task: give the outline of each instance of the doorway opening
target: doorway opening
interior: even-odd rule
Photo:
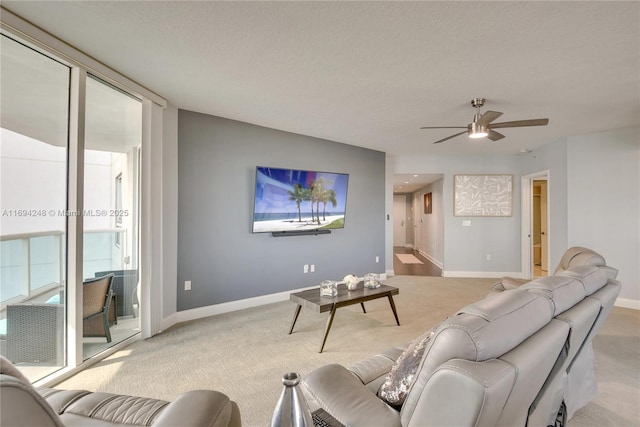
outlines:
[[[550,181],[548,171],[543,171],[522,177],[522,272],[524,278],[529,278],[547,276],[549,272],[548,260],[550,235],[548,222],[550,207],[548,194]]]
[[[444,212],[442,200],[443,188],[443,174],[430,174],[426,175],[414,174],[409,176],[394,175],[393,239],[393,271],[395,275],[434,276],[442,276],[442,256],[444,236],[444,229],[443,218]]]

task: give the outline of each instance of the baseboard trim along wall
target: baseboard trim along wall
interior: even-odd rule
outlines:
[[[271,294],[218,304],[204,307],[181,311],[173,314],[163,319],[162,326],[163,331],[176,324],[184,322],[240,310],[283,301],[289,301],[291,293],[317,288],[318,284],[313,286],[307,287]],[[380,280],[385,280],[387,276],[386,272],[380,275]]]
[[[291,293],[298,292],[318,287],[312,286],[303,288],[255,297],[234,301],[198,308],[180,311],[171,316],[173,318],[168,320],[167,325],[164,329],[175,324],[183,322],[235,311],[288,300]]]
[[[623,298],[617,298],[615,303],[614,306],[623,308],[627,308],[631,309],[640,310],[640,300],[635,300]]]
[[[174,325],[183,322],[254,307],[289,300],[289,294],[315,288],[318,286],[308,287],[235,301],[204,307],[177,312],[163,319],[162,326],[163,331]],[[517,278],[520,273],[512,272],[508,273],[466,272],[443,272],[443,277],[485,278],[497,278],[505,276],[513,277]],[[618,298],[614,305],[618,307],[640,310],[640,301],[629,299]],[[394,275],[385,273],[381,277],[381,281]]]
[[[469,271],[442,271],[442,277],[472,278],[496,278],[497,281],[502,277],[522,278],[522,272],[491,272]]]
[[[418,250],[419,254],[420,254],[432,263],[442,270],[443,270],[443,266],[442,262],[439,261],[434,258],[429,254],[421,250]]]

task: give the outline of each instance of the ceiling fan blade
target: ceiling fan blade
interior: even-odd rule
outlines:
[[[419,129],[467,129],[467,126],[453,126],[451,127],[422,127]]]
[[[434,144],[440,143],[448,140],[460,135],[467,133],[467,130],[464,131],[456,134],[455,134],[440,140],[434,142]]]
[[[490,111],[486,111],[486,112],[482,114],[480,118],[476,123],[481,126],[486,126],[499,117],[503,114],[502,112]]]
[[[533,126],[540,126],[547,125],[549,121],[548,117],[547,118],[539,119],[523,120],[497,123],[490,125],[490,128],[494,129],[497,128],[518,127]]]
[[[488,134],[487,136],[490,140],[495,141],[499,140],[505,137],[505,136],[497,132],[490,129],[488,130]]]

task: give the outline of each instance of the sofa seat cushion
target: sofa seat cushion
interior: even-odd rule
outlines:
[[[424,354],[427,344],[434,334],[435,328],[434,327],[410,343],[394,364],[382,383],[377,393],[380,398],[388,404],[395,407],[400,407],[404,401],[409,390]]]

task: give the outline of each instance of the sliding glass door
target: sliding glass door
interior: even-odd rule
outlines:
[[[0,209],[0,352],[19,366],[31,380],[43,377],[65,365],[65,327],[66,241],[69,99],[71,68],[2,34],[0,53],[1,78]]]
[[[9,359],[32,381],[41,379],[65,366],[74,366],[139,333],[141,328],[140,243],[140,157],[142,141],[142,100],[80,68],[65,63],[27,43],[3,33],[0,54],[1,73],[0,218],[0,353]],[[112,275],[110,292],[100,291],[94,296],[91,281],[106,275]]]
[[[142,120],[142,105],[141,101],[93,76],[89,75],[86,81],[85,147],[84,155],[83,280],[87,282],[94,278],[112,274],[112,296],[105,306],[106,325],[99,317],[84,322],[83,358],[87,359],[103,350],[140,332],[139,259],[139,236],[138,217],[139,195],[138,187],[139,177],[138,154],[141,146]],[[92,312],[100,308],[99,302]]]

